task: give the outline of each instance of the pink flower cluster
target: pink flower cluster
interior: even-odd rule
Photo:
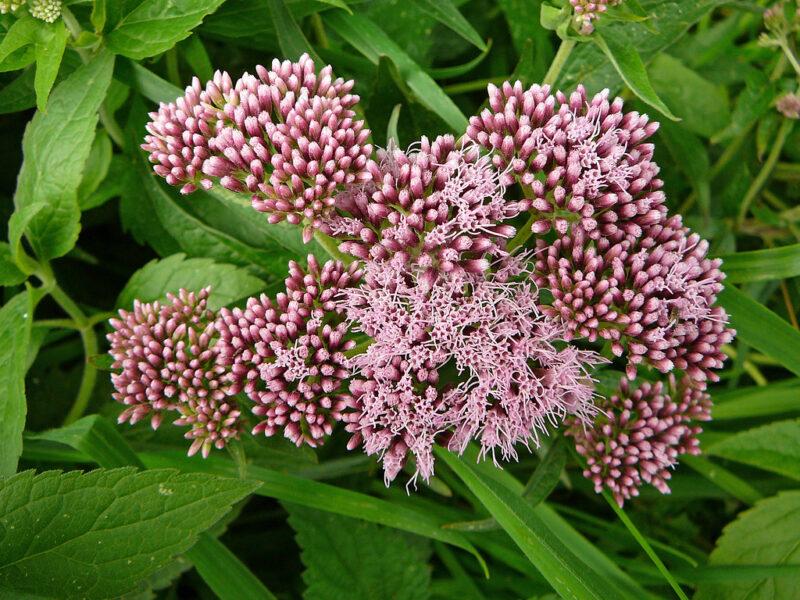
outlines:
[[[370,133],[352,110],[360,98],[350,93],[354,82],[335,79],[329,65],[316,74],[313,59],[304,54],[297,63],[274,60],[270,70],[258,65],[255,76],[246,73],[234,83],[227,73],[217,73],[203,91],[197,79],[175,103],[163,104],[147,126],[149,133],[142,148],[147,151],[156,171],[172,185],[182,185],[182,193],[190,193],[199,187],[210,188],[214,180],[230,191],[251,193],[253,208],[268,213],[270,222],[275,223],[285,219],[291,223],[307,222],[306,239],[332,205],[335,191],[345,185],[371,177],[368,168],[373,147],[366,141]]]
[[[112,319],[110,323],[114,331],[107,336],[111,347],[110,353],[114,360],[111,368],[121,370],[111,376],[116,391],[112,396],[127,407],[119,416],[119,422],[135,423],[149,415],[152,428],[157,429],[167,412],[177,412],[179,417],[174,424],[191,427],[184,437],[193,440],[188,455],[201,451],[205,458],[212,447],[223,448],[227,442],[238,437],[240,432],[239,409],[234,399],[230,372],[218,363],[218,351],[214,343],[214,314],[207,309],[208,288],[196,294],[181,290],[177,296],[168,295],[169,304],[135,302],[132,312],[119,310],[120,319]]]
[[[458,271],[439,273],[396,259],[386,262],[368,262],[364,285],[345,290],[341,303],[354,330],[364,332],[374,340],[366,351],[350,360],[356,378],[351,385],[355,410],[347,415],[351,449],[363,443],[365,453],[380,455],[387,485],[405,465],[408,455],[414,455],[417,473],[427,480],[434,473],[432,448],[438,437],[448,439],[448,448],[461,453],[473,438],[481,444],[481,454],[500,452],[503,459],[516,458],[515,444],[538,444],[538,436],[550,424],[555,426],[568,414],[590,423],[594,413],[592,380],[588,370],[602,360],[594,353],[569,346],[559,349],[564,329],[537,310],[537,295],[518,259],[502,260],[489,275]],[[460,375],[458,385],[441,385],[443,370],[451,369]]]
[[[587,465],[584,475],[593,482],[596,493],[608,488],[620,506],[627,500],[639,495],[639,487],[644,483],[650,484],[663,493],[669,493],[668,482],[681,454],[698,455],[700,451],[697,437],[703,430],[696,422],[711,420],[711,399],[687,376],[678,381],[670,374],[667,386],[661,381],[655,383],[645,382],[635,387],[626,379],[622,379],[617,394],[599,402],[599,417],[593,427],[586,427],[585,423],[574,421],[566,432],[575,439],[576,450],[586,459]]]
[[[622,0],[569,0],[574,10],[574,19],[579,32],[583,35],[590,35],[594,30],[594,21],[596,20],[611,7],[621,4]]]
[[[309,257],[307,270],[292,262],[285,293],[249,299],[243,308],[222,309],[215,320],[205,313],[204,297],[175,300],[173,308],[142,305],[116,323],[111,339],[118,399],[129,406],[122,418],[134,421],[150,414],[156,425],[163,411],[214,397],[213,414],[196,409],[179,419],[219,445],[242,429],[231,396],[241,393],[254,403],[255,434],[283,434],[297,444],[322,445],[340,420],[351,435],[349,446],[379,457],[387,484],[406,467],[427,480],[434,472],[433,448],[437,443],[461,454],[472,441],[495,460],[516,458],[518,445],[538,445],[539,435],[566,421],[597,490],[609,488],[621,504],[647,482],[663,490],[680,453],[697,453],[697,421],[709,417],[709,400],[704,390],[724,361],[722,346],[733,339],[725,310],[715,305],[724,277],[718,260],[708,258],[708,243],[684,226],[680,215],[669,216],[652,139],[659,126],[603,91],[590,98],[582,86],[570,94],[518,82],[489,87],[488,107],[471,119],[464,137],[424,138],[405,152],[392,146],[373,155],[367,128],[355,118],[353,83],[334,78],[329,66],[316,73],[310,57],[304,56],[296,63],[278,61],[236,81],[220,72],[203,88],[196,79],[183,97],[153,113],[144,145],[157,173],[186,193],[214,183],[251,196],[254,209],[269,213],[269,220],[303,224],[306,242],[315,228],[336,239],[342,252],[356,259],[351,265]],[[604,360],[588,347],[605,340],[632,380],[642,368],[670,374],[669,385],[623,382],[618,395],[597,402],[592,375]],[[584,34],[614,0],[570,0]],[[173,360],[174,346],[185,339],[191,353]],[[531,252],[512,247],[534,235]],[[528,219],[522,233],[512,224]],[[197,309],[192,326],[182,324]]]

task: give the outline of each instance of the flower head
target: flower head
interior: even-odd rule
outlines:
[[[6,14],[14,12],[26,3],[26,0],[0,0],[0,14]]]
[[[537,241],[538,251],[533,276],[538,285],[550,291],[552,298],[541,310],[564,323],[569,337],[602,338],[612,341],[612,351],[619,357],[627,350],[629,379],[635,378],[637,365],[645,361],[664,373],[676,368],[686,371],[697,382],[719,379],[712,370],[721,367],[725,358],[720,347],[732,340],[735,332],[727,327],[727,316],[723,308],[714,306],[724,275],[720,270],[721,260],[707,258],[708,243],[682,225],[680,216],[674,216],[662,224],[648,227],[640,238],[615,242],[606,238],[592,240],[581,228],[549,244],[542,240]]]
[[[61,0],[31,0],[28,4],[28,9],[32,17],[51,23],[55,22],[61,15]],[[17,3],[18,7],[21,3]]]
[[[800,119],[800,95],[793,93],[787,93],[778,99],[776,105],[777,110],[787,118],[794,119]]]
[[[711,401],[709,395],[698,389],[690,378],[685,377],[678,381],[670,374],[669,384],[644,382],[636,388],[627,380],[622,380],[617,394],[598,402],[599,413],[593,428],[575,420],[566,433],[574,438],[577,451],[588,461],[584,476],[593,481],[596,493],[608,488],[620,506],[628,499],[639,495],[639,488],[645,483],[651,484],[662,493],[669,493],[668,481],[680,455],[700,453],[698,436],[703,430],[695,422],[710,420]]]
[[[531,209],[537,218],[532,225],[534,233],[543,234],[553,229],[561,235],[580,227],[593,240],[602,237],[639,236],[642,228],[662,221],[666,217],[665,196],[661,189],[663,182],[658,178],[659,168],[652,160],[654,145],[645,141],[657,130],[658,125],[636,112],[624,112],[621,98],[609,101],[607,89],[589,99],[582,85],[569,96],[559,92],[552,96],[549,86],[535,85],[524,91],[521,83],[505,82],[501,88],[489,86],[489,107],[470,120],[467,135],[484,148],[494,150],[493,159],[499,168],[505,170],[506,183],[518,180],[529,193]]]
[[[337,261],[329,261],[321,267],[311,254],[307,271],[294,262],[289,263],[290,274],[286,281],[286,293],[278,294],[274,302],[265,295],[249,299],[245,309],[222,309],[216,325],[220,335],[219,350],[222,363],[231,367],[236,382],[234,388],[237,392],[243,390],[255,403],[253,413],[261,419],[252,432],[271,436],[280,431],[299,446],[304,443],[316,448],[331,433],[334,423],[342,419],[342,412],[349,404],[349,395],[343,381],[351,374],[345,365],[345,353],[355,345],[335,301],[342,290],[357,283],[362,275],[355,264],[348,267]]]
[[[494,271],[481,274],[459,271],[437,274],[394,257],[390,262],[368,262],[363,286],[346,290],[342,302],[352,327],[375,339],[365,352],[350,360],[357,377],[351,385],[355,409],[346,415],[347,430],[354,434],[349,447],[363,443],[365,452],[381,456],[387,484],[396,477],[410,454],[415,458],[417,472],[427,479],[433,474],[433,445],[446,431],[451,449],[461,452],[472,438],[480,442],[483,454],[499,452],[504,459],[516,457],[515,444],[538,444],[538,436],[548,422],[555,423],[568,414],[586,418],[593,416],[591,381],[586,370],[599,361],[596,355],[558,344],[564,333],[555,322],[537,312],[537,296],[519,262],[510,258],[495,266]],[[462,376],[457,387],[440,385],[440,372],[452,368]]]
[[[189,451],[190,456],[200,449],[205,457],[213,446],[221,449],[232,438],[238,437],[240,412],[230,396],[233,392],[231,372],[217,362],[217,349],[214,343],[214,314],[207,309],[208,287],[197,294],[181,290],[177,296],[169,294],[167,304],[134,302],[133,312],[119,310],[119,319],[110,319],[113,332],[107,336],[111,346],[110,353],[114,360],[112,368],[121,370],[111,376],[116,391],[112,396],[127,407],[119,416],[119,423],[128,421],[132,424],[149,415],[153,429],[158,428],[166,412],[175,411],[181,416],[174,424],[192,427],[185,437],[194,440]]]
[[[474,144],[457,145],[452,135],[438,137],[432,142],[423,137],[418,148],[405,152],[393,147],[380,152],[380,163],[371,163],[372,183],[347,190],[336,197],[337,212],[324,222],[323,230],[343,241],[339,249],[361,259],[384,261],[396,256],[448,272],[457,268],[479,273],[488,267],[490,258],[502,254],[505,241],[514,235],[515,229],[504,222],[527,208],[527,202],[506,201],[500,175],[486,155]]]
[[[619,5],[623,0],[569,0],[574,10],[574,18],[577,28],[582,35],[590,35],[594,30],[594,26],[593,22],[598,19],[601,15],[607,11],[608,7]]]

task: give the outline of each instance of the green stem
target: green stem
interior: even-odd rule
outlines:
[[[741,204],[737,222],[739,226],[744,222],[752,202],[758,195],[763,187],[767,182],[774,168],[777,163],[786,141],[791,133],[794,125],[794,121],[790,119],[784,119],[778,131],[776,139],[766,160],[756,178],[749,187]]]
[[[662,575],[667,581],[681,600],[689,600],[677,581],[659,557],[646,538],[641,533],[625,512],[612,497],[608,491],[603,491],[603,496],[625,526],[631,534],[636,540],[658,569]]]
[[[69,425],[84,415],[97,379],[97,371],[88,358],[99,353],[97,337],[87,317],[74,301],[58,286],[55,280],[51,278],[49,292],[51,296],[76,324],[81,337],[85,356],[83,370],[78,392],[71,408],[64,421],[64,425]]]
[[[33,327],[66,329],[81,330],[80,326],[74,321],[70,319],[44,319],[42,320],[37,320],[33,322]]]
[[[543,84],[554,85],[560,74],[567,60],[575,46],[576,42],[570,39],[564,39],[561,43],[555,56],[543,80]]]
[[[325,49],[329,48],[329,41],[325,30],[324,25],[319,13],[313,13],[310,18],[311,25],[318,45],[320,48]]]

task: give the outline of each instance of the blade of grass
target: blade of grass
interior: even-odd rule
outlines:
[[[269,9],[275,28],[280,48],[286,58],[296,60],[304,53],[308,53],[318,66],[324,62],[317,55],[283,0],[268,0]]]
[[[722,268],[726,275],[726,281],[732,283],[740,283],[790,278],[800,275],[800,243],[776,248],[731,254],[722,256],[723,264]]]
[[[479,34],[450,0],[409,0],[414,4],[441,23],[481,50],[486,50],[487,46]]]
[[[198,573],[215,594],[222,600],[238,600],[244,598],[256,600],[276,600],[276,598],[230,550],[216,538],[206,533],[202,533],[197,542],[185,555],[192,561]]]
[[[761,493],[744,481],[729,471],[700,456],[694,456],[686,455],[681,458],[681,462],[688,466],[725,491],[735,498],[746,504],[751,505],[763,497]]]
[[[800,379],[789,380],[764,386],[748,387],[719,393],[714,395],[714,405],[712,409],[712,417],[714,421],[771,416],[800,410]]]

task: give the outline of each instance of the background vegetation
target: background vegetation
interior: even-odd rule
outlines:
[[[287,262],[321,248],[303,245],[296,229],[272,225],[226,192],[198,192],[188,200],[155,180],[139,146],[149,110],[178,96],[194,74],[206,81],[217,67],[237,76],[259,64],[309,51],[334,66],[337,75],[353,78],[376,145],[393,135],[403,147],[422,136],[461,131],[486,100],[485,85],[518,78],[527,84],[542,81],[568,32],[547,30],[540,22],[541,0],[287,0],[80,0],[67,3],[52,25],[28,16],[24,8],[0,18],[1,207],[9,241],[1,246],[0,375],[0,489],[0,591],[4,597],[247,598],[494,598],[595,597],[793,598],[800,587],[800,334],[800,126],[774,109],[777,97],[797,89],[796,33],[787,33],[781,44],[761,42],[764,2],[727,0],[628,0],[629,16],[603,22],[587,44],[578,42],[561,67],[556,85],[568,91],[582,81],[591,94],[605,87],[663,122],[655,142],[670,205],[725,258],[728,288],[721,298],[739,334],[719,384],[713,387],[714,417],[702,437],[703,456],[683,460],[666,497],[649,488],[622,511],[594,492],[565,446],[558,440],[503,470],[442,454],[432,483],[409,496],[400,485],[385,489],[370,458],[346,453],[341,435],[316,453],[277,439],[245,443],[247,465],[225,454],[188,458],[178,428],[117,427],[103,344],[108,313],[138,297],[151,300],[174,288],[213,285],[216,305],[231,304],[282,281]],[[557,21],[558,6],[544,10],[546,26]]]

